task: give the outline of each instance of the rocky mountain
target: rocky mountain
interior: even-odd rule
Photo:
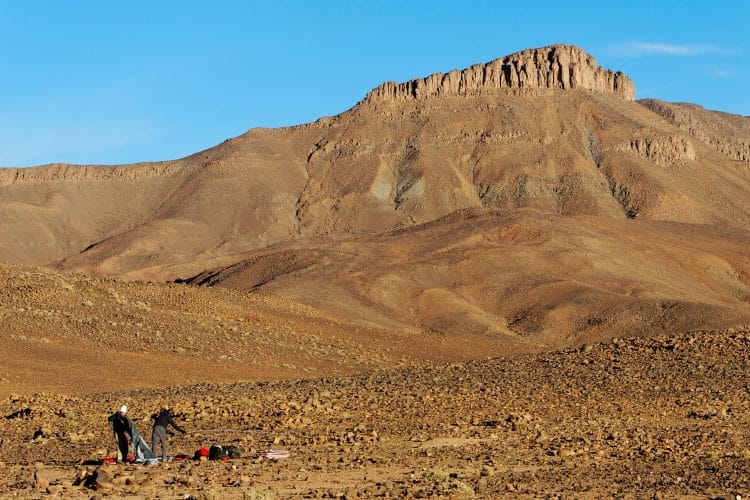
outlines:
[[[401,83],[384,83],[344,114],[281,130],[255,129],[208,150],[171,162],[111,167],[50,166],[0,171],[0,260],[10,263],[47,266],[94,275],[153,281],[189,280],[193,283],[280,294],[372,329],[404,331],[414,335],[455,335],[458,331],[506,339],[514,345],[559,345],[623,335],[649,334],[675,324],[681,329],[720,328],[750,322],[750,149],[750,120],[689,105],[633,100],[634,86],[628,76],[599,67],[593,57],[576,47],[558,45],[516,53],[485,64]]]
[[[512,90],[527,91],[537,91],[541,89],[566,90],[579,88],[614,95],[630,101],[634,100],[635,87],[631,79],[619,71],[614,72],[598,66],[594,58],[576,46],[555,46],[526,50],[483,64],[475,65],[463,70],[454,70],[446,74],[438,73],[422,78],[403,83],[387,82],[370,92],[365,100],[369,102],[382,100],[429,99],[440,97],[492,95]]]

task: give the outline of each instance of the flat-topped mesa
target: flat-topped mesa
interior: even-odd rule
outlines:
[[[130,164],[110,166],[59,164],[50,164],[28,168],[0,168],[0,186],[38,182],[67,181],[73,180],[78,181],[105,181],[119,179],[126,179],[133,180],[156,176],[173,174],[179,172],[182,168],[178,161],[165,161],[163,162]]]
[[[631,79],[621,72],[613,72],[597,65],[595,58],[578,47],[567,45],[554,45],[541,48],[524,50],[484,64],[477,64],[463,70],[454,70],[448,73],[439,73],[402,83],[386,82],[373,90],[365,97],[365,102],[430,98],[437,97],[486,95],[507,89],[586,89],[614,95],[629,101],[634,100],[635,86]]]

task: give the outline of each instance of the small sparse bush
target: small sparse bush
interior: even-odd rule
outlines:
[[[211,488],[201,492],[196,496],[196,500],[218,500],[222,497],[217,491]]]
[[[495,474],[495,470],[492,466],[484,465],[480,468],[479,472],[479,476],[482,477],[487,477],[492,476]]]
[[[449,481],[450,477],[446,472],[440,470],[434,469],[429,469],[423,472],[423,479],[428,482],[443,483]]]
[[[454,479],[452,479],[450,483],[450,488],[453,493],[464,496],[468,496],[473,497],[475,493],[473,489],[467,484],[461,481]]]
[[[243,500],[274,500],[275,496],[273,492],[268,490],[261,490],[253,488],[243,491]]]
[[[475,493],[473,489],[467,484],[457,479],[455,474],[450,474],[440,470],[434,469],[428,469],[423,474],[423,478],[426,482],[431,483],[440,494],[444,494],[464,496],[468,496],[473,497]]]
[[[704,459],[708,462],[715,462],[721,459],[722,457],[721,453],[717,451],[712,451],[705,455]]]

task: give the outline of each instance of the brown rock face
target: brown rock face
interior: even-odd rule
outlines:
[[[581,88],[614,95],[629,101],[634,99],[635,87],[631,79],[622,73],[599,67],[593,57],[578,47],[565,45],[555,45],[546,47],[521,51],[487,63],[474,65],[464,70],[454,70],[446,74],[440,73],[402,83],[386,82],[369,93],[365,101],[420,99],[438,97],[483,95],[499,91],[519,89],[560,89],[565,90]]]
[[[672,164],[677,161],[691,161],[695,160],[695,151],[691,142],[680,136],[672,136],[660,138],[634,138],[619,147],[623,151],[629,152],[638,156],[649,159],[660,165],[665,166]]]
[[[172,161],[157,163],[146,163],[112,167],[92,165],[79,166],[64,164],[54,164],[46,165],[43,169],[9,168],[0,169],[0,186],[6,186],[16,184],[61,181],[98,181],[115,179],[125,181],[169,175],[176,173],[180,170],[180,165]]]
[[[639,102],[652,111],[676,127],[691,134],[700,141],[730,159],[737,161],[750,162],[750,141],[747,136],[750,132],[750,118],[725,113],[708,111],[697,105],[682,103],[668,103],[652,99],[644,99]]]

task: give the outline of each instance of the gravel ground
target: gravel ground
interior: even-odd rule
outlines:
[[[54,394],[7,397],[0,404],[2,422],[0,488],[7,497],[91,497],[96,495],[177,498],[427,497],[446,496],[558,498],[567,497],[694,498],[750,493],[750,329],[741,328],[720,332],[702,332],[645,339],[625,339],[552,353],[428,367],[378,371],[344,378],[220,385],[204,385],[70,397]],[[106,424],[107,415],[126,402],[139,429],[150,440],[149,415],[161,404],[169,405],[189,434],[171,437],[171,451],[191,455],[201,446],[236,444],[243,457],[224,462],[186,460],[158,465],[97,465],[98,459],[114,453],[114,442]],[[275,461],[257,457],[258,451],[272,446],[287,449],[291,457]]]

